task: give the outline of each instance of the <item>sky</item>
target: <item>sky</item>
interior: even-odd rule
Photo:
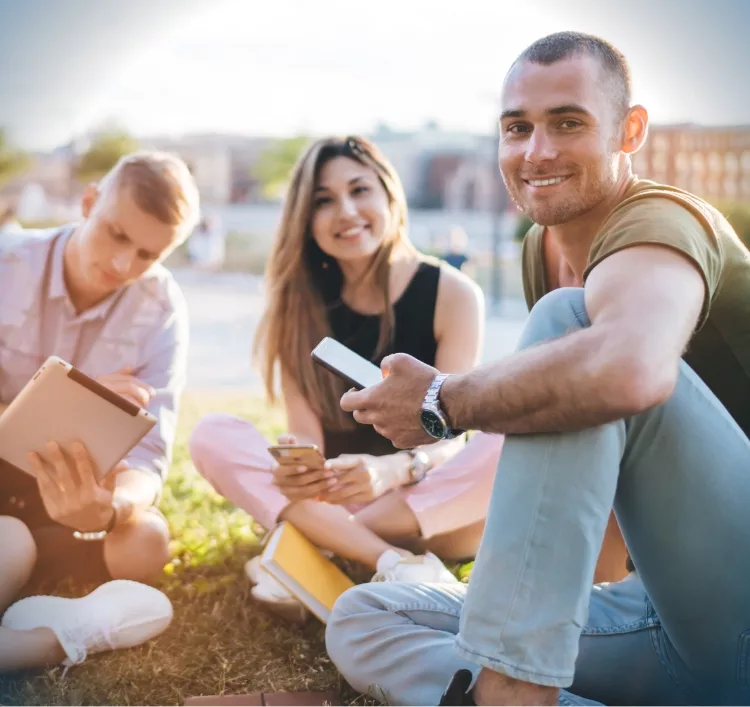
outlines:
[[[493,131],[503,77],[515,57],[532,41],[555,30],[582,30],[605,37],[625,53],[632,66],[636,100],[647,106],[654,123],[750,124],[750,95],[746,74],[750,61],[750,0],[380,0],[363,3],[341,0],[0,0],[0,125],[15,143],[27,149],[50,149],[103,124],[115,122],[139,136],[218,132],[252,135],[275,135],[367,132],[381,121],[396,129],[416,129],[432,118],[447,129],[484,133]]]

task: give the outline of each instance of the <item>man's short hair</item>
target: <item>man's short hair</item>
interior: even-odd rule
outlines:
[[[536,41],[525,50],[514,63],[525,61],[545,65],[549,65],[578,54],[587,54],[598,60],[609,78],[612,98],[619,118],[623,117],[631,106],[632,94],[631,74],[627,60],[622,53],[606,40],[596,36],[579,32],[565,31],[546,36]]]
[[[197,222],[200,210],[198,189],[195,181],[186,164],[177,156],[163,152],[138,152],[122,157],[99,183],[100,193],[110,188],[127,189],[140,209],[168,225],[184,227],[187,232],[191,231]]]

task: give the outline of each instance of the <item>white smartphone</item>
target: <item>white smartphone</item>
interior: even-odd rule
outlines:
[[[381,382],[383,378],[380,368],[368,360],[353,351],[333,338],[325,337],[314,349],[311,356],[314,361],[340,377],[357,389],[362,389]]]

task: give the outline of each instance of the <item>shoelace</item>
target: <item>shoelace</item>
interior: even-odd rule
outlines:
[[[112,639],[109,626],[103,627],[93,622],[85,621],[91,617],[87,616],[84,620],[80,618],[63,632],[62,638],[66,646],[73,645],[76,651],[76,659],[66,658],[63,662],[64,667],[63,676],[64,678],[69,668],[85,661],[88,655],[88,646],[106,644],[112,651],[116,647]]]

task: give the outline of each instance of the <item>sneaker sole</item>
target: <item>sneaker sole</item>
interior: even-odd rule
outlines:
[[[258,573],[262,571],[253,561],[256,558],[251,558],[253,559],[247,561],[244,566],[244,571],[245,575],[252,585],[257,585],[259,582],[259,578]]]
[[[309,618],[309,613],[305,607],[295,599],[290,601],[270,600],[255,596],[251,593],[255,602],[261,605],[270,612],[282,618],[289,623],[300,626],[306,624]]]

